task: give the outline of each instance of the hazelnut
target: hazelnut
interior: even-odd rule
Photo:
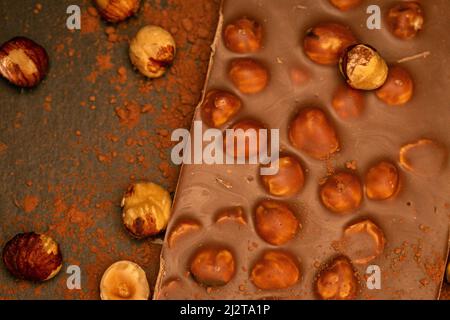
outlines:
[[[332,100],[332,106],[340,118],[344,120],[354,119],[359,117],[363,111],[365,102],[364,99],[364,95],[358,90],[352,88],[345,84],[339,85],[334,94]]]
[[[399,185],[399,174],[397,169],[395,165],[389,162],[385,161],[381,161],[375,165],[370,168],[367,173],[365,179],[365,185],[366,193],[368,198],[374,200],[383,200],[387,199],[391,197],[397,192]]]
[[[302,166],[298,160],[291,156],[285,156],[279,158],[273,165],[279,167],[278,173],[274,175],[261,175],[261,180],[265,188],[271,195],[276,196],[281,196],[283,197],[292,196],[300,192],[304,186],[305,178]]]
[[[143,238],[155,235],[166,229],[171,213],[171,198],[169,193],[161,187],[153,183],[140,182],[131,185],[126,192],[122,201],[123,222],[128,231],[136,238]]]
[[[355,272],[348,258],[341,256],[336,258],[323,269],[319,274],[316,281],[316,289],[319,297],[324,300],[350,300],[356,298],[358,287],[358,281],[355,275]]]
[[[449,285],[450,283],[450,260],[447,265],[446,272],[446,280]]]
[[[175,57],[176,47],[175,41],[170,33],[162,28],[157,26],[147,25],[139,30],[130,43],[129,54],[132,63],[144,76],[151,78],[158,78],[164,75],[169,66],[173,63]]]
[[[360,5],[362,1],[363,0],[330,0],[330,3],[338,9],[342,11],[346,11],[354,8]]]
[[[289,75],[292,85],[296,87],[299,87],[308,83],[312,77],[309,71],[309,70],[304,67],[300,67],[298,66],[296,67],[292,67],[289,71]]]
[[[333,125],[322,110],[318,108],[303,108],[291,123],[289,129],[289,137],[293,146],[316,159],[323,160],[328,158],[339,149],[339,143],[335,129]]]
[[[282,245],[293,239],[299,231],[300,224],[296,216],[290,208],[285,204],[281,202],[273,200],[264,200],[257,205],[255,212],[255,227],[258,234],[263,240],[273,245]]]
[[[6,267],[15,277],[31,281],[45,281],[54,277],[60,270],[62,266],[62,255],[58,244],[50,237],[45,235],[32,232],[18,234],[7,242],[3,250],[3,261]]]
[[[100,284],[100,296],[102,300],[148,300],[150,294],[150,290],[145,271],[136,263],[129,261],[118,261],[111,265],[103,274]]]
[[[388,76],[386,81],[383,86],[379,88],[376,92],[377,97],[384,102],[389,105],[401,105],[407,103],[412,97],[414,88],[414,84],[411,76],[408,71],[398,66],[394,66],[389,69]]]
[[[262,46],[263,38],[263,30],[261,25],[257,22],[249,18],[243,17],[227,25],[224,30],[224,38],[225,46],[230,50],[236,53],[254,53],[260,50]]]
[[[255,94],[263,91],[266,87],[269,81],[269,73],[265,66],[264,66],[259,62],[253,59],[247,58],[241,58],[232,60],[229,70],[229,76],[231,80],[236,87],[241,93],[248,94]]]
[[[327,208],[333,212],[338,213],[347,213],[359,208],[362,200],[362,189],[360,181],[356,175],[345,172],[339,172],[329,177],[321,188],[320,191],[320,195],[322,202],[325,206]]]
[[[134,15],[138,12],[140,4],[140,0],[94,0],[95,3],[98,9],[100,14],[103,18],[109,22],[115,23],[123,21],[130,17]]]
[[[403,168],[419,176],[429,177],[438,175],[444,168],[447,162],[448,156],[446,147],[435,141],[428,139],[421,139],[419,140],[404,146],[400,149],[400,163]]]
[[[397,37],[401,39],[410,39],[415,37],[419,31],[423,29],[424,20],[423,11],[419,3],[415,1],[404,1],[396,4],[389,10],[387,17],[387,21],[390,31]]]
[[[190,265],[190,271],[197,282],[206,286],[222,286],[228,283],[233,277],[235,273],[235,260],[233,254],[228,249],[220,248],[206,247],[197,251]]]
[[[175,242],[185,235],[199,230],[201,227],[200,223],[194,220],[187,219],[179,222],[177,224],[172,230],[168,238],[168,244],[169,248],[175,247],[174,246]]]
[[[225,91],[217,90],[212,90],[207,93],[201,106],[201,113],[203,121],[210,127],[218,128],[226,123],[234,116],[239,112],[242,106],[242,101],[238,97],[231,93]]]
[[[224,145],[228,154],[233,156],[230,152],[234,151],[234,159],[239,159],[237,158],[248,160],[249,158],[257,156],[262,150],[260,150],[260,139],[259,134],[260,130],[266,129],[260,122],[253,120],[243,120],[230,127],[233,131],[231,137],[225,135],[225,141]]]
[[[347,47],[357,42],[357,40],[350,29],[346,26],[336,23],[321,23],[308,30],[304,39],[303,44],[304,50],[307,56],[313,61],[319,64],[328,65],[332,65],[337,64],[342,53]]]
[[[46,50],[41,46],[28,38],[22,37],[16,37],[4,43],[0,48],[0,74],[11,83],[20,87],[33,87],[40,83],[47,74],[49,65],[49,59]]]
[[[354,89],[367,90],[373,90],[382,86],[386,81],[388,74],[388,67],[385,61],[374,48],[364,44],[358,44],[349,47],[345,50],[340,60],[340,70],[349,85]]]
[[[220,211],[217,215],[216,219],[216,223],[222,223],[230,221],[233,221],[243,225],[247,225],[247,221],[242,207],[230,207],[232,208],[227,208]]]
[[[265,252],[261,258],[255,264],[252,269],[250,277],[255,286],[263,290],[269,290],[284,289],[294,285],[300,280],[300,271],[295,260],[289,254],[279,251],[272,251],[274,250]]]

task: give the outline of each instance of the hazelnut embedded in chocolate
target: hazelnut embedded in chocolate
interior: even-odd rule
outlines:
[[[169,236],[167,241],[169,248],[172,248],[179,239],[188,234],[197,231],[201,228],[201,224],[197,221],[190,219],[185,219],[183,220],[178,222],[172,229]]]
[[[396,166],[389,162],[385,161],[381,161],[369,169],[365,177],[365,187],[366,193],[368,198],[374,200],[383,200],[387,199],[391,197],[397,192],[399,185],[399,173]]]
[[[264,125],[259,122],[255,120],[248,119],[240,121],[232,126],[233,134],[225,137],[224,146],[226,151],[230,156],[234,156],[235,159],[244,159],[246,160],[257,155],[265,150],[260,150],[260,138],[259,131],[265,129]]]
[[[234,21],[226,26],[224,30],[224,38],[225,46],[230,50],[236,53],[254,53],[260,50],[262,46],[263,38],[263,28],[259,23],[252,19],[246,18],[248,17],[244,17]]]
[[[363,93],[360,91],[352,88],[347,85],[343,84],[338,86],[338,87],[334,93],[332,100],[332,106],[340,118],[344,120],[355,119],[359,117],[363,111],[365,102]]]
[[[278,173],[274,175],[261,175],[261,180],[267,192],[275,196],[285,197],[292,196],[300,192],[304,186],[305,178],[303,169],[299,161],[295,158],[291,156],[284,156],[277,159],[273,165],[279,167]]]
[[[331,4],[337,8],[342,11],[346,11],[355,8],[361,4],[362,0],[329,0]]]
[[[393,106],[405,104],[410,100],[413,95],[414,88],[414,84],[411,76],[408,71],[401,67],[397,66],[394,66],[389,68],[388,76],[386,81],[383,86],[379,88],[376,92],[377,97],[384,102],[389,105],[393,105]]]
[[[235,273],[235,260],[233,255],[230,250],[224,248],[212,247],[205,247],[196,252],[190,264],[190,271],[197,282],[206,286],[222,286],[228,283],[233,277]]]
[[[420,4],[416,1],[403,1],[399,2],[389,9],[387,16],[387,22],[390,30],[397,38],[404,39],[410,39],[415,37],[420,30],[422,30],[424,22],[424,18],[423,11]]]
[[[446,273],[446,280],[449,285],[450,283],[450,260],[447,264]]]
[[[138,12],[140,4],[140,0],[94,0],[95,3],[98,9],[100,14],[103,18],[109,22],[115,23],[126,20],[128,18],[134,15]]]
[[[269,72],[265,66],[259,62],[253,59],[247,58],[240,58],[232,60],[230,65],[229,72],[229,76],[231,80],[235,86],[241,93],[248,94],[255,94],[263,91],[266,87],[269,81]]]
[[[329,177],[320,189],[320,195],[322,202],[325,206],[327,208],[333,212],[338,213],[347,213],[356,210],[360,206],[362,199],[362,189],[360,181],[356,175],[346,172],[338,172]]]
[[[403,168],[419,176],[429,177],[436,176],[445,168],[448,160],[448,152],[446,147],[440,143],[430,139],[420,139],[420,140],[407,144],[400,149],[400,163]]]
[[[216,128],[220,127],[229,121],[234,116],[239,112],[242,106],[242,101],[235,95],[229,92],[221,90],[212,90],[207,93],[201,106],[201,111],[202,119],[208,126]]]
[[[239,207],[232,207],[223,209],[218,212],[216,219],[216,223],[233,222],[234,222],[238,223],[242,225],[246,225],[247,224],[247,220],[243,208],[238,206]]]

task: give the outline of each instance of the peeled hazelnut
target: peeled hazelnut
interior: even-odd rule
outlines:
[[[320,190],[320,196],[323,204],[331,211],[337,213],[347,213],[359,208],[362,200],[362,189],[360,181],[357,176],[346,172],[339,172],[329,177]]]
[[[102,300],[148,300],[150,294],[150,290],[145,271],[140,266],[133,262],[129,261],[118,261],[111,265],[103,274],[100,285],[100,296]]]
[[[341,119],[345,120],[350,119],[354,119],[359,117],[363,111],[365,102],[364,101],[364,95],[358,90],[356,90],[344,84],[339,86],[335,92],[333,96],[332,102],[332,106]]]
[[[18,234],[13,238],[7,242],[3,250],[3,261],[7,269],[17,278],[33,281],[45,281],[54,277],[60,270],[62,266],[62,257],[59,246],[51,237],[41,234],[37,234],[33,232]]]
[[[407,103],[412,97],[414,88],[414,84],[411,76],[408,71],[398,66],[390,67],[387,79],[383,86],[379,88],[376,92],[377,97],[384,102],[389,105],[401,105]]]
[[[236,53],[254,53],[260,50],[262,45],[263,39],[263,30],[260,24],[255,21],[245,17],[243,17],[227,25],[224,30],[224,36],[225,46],[230,50]]]
[[[130,17],[134,15],[138,12],[140,4],[140,0],[94,0],[95,3],[98,9],[100,14],[103,18],[109,22],[115,23],[123,21]]]
[[[267,251],[255,264],[252,269],[250,277],[255,286],[263,290],[269,290],[284,289],[294,285],[300,280],[300,271],[295,260],[288,254],[280,251]]]
[[[401,39],[410,39],[415,37],[419,31],[423,29],[424,20],[423,11],[419,3],[415,1],[404,1],[398,3],[391,8],[388,13],[387,17],[387,21],[389,28],[393,34],[397,37]]]
[[[349,85],[354,89],[367,90],[374,90],[382,86],[386,81],[388,74],[388,67],[385,61],[374,48],[364,44],[357,44],[347,48],[340,59],[340,70]]]
[[[0,48],[0,74],[10,82],[15,85],[21,87],[33,87],[40,83],[47,74],[49,65],[49,59],[46,50],[41,46],[28,38],[22,37],[16,37],[4,43]]]
[[[121,202],[123,222],[128,231],[136,238],[143,238],[155,235],[166,229],[171,213],[171,198],[169,193],[161,187],[153,183],[140,182],[134,184],[129,187]]]
[[[255,212],[255,227],[258,234],[263,240],[273,245],[282,245],[293,239],[299,231],[300,223],[296,216],[290,208],[285,204],[281,202],[273,200],[264,200],[257,205]]]
[[[374,200],[383,200],[387,199],[391,197],[397,192],[399,185],[399,174],[397,169],[395,165],[386,161],[382,161],[377,164],[369,169],[366,175],[365,180],[365,185],[366,193],[368,198]]]
[[[360,5],[362,1],[363,0],[330,0],[330,3],[334,6],[340,10],[345,11],[352,9]]]
[[[321,23],[307,31],[303,44],[304,50],[307,56],[313,61],[319,64],[328,65],[337,64],[341,55],[347,47],[357,42],[357,40],[350,29],[346,26],[336,23]]]
[[[448,155],[446,147],[435,141],[428,139],[419,139],[421,140],[403,146],[400,151],[400,163],[403,168],[417,175],[427,177],[436,176],[443,170],[447,163]]]
[[[176,47],[175,41],[170,33],[162,28],[157,26],[148,25],[140,29],[130,43],[129,54],[132,63],[144,76],[151,78],[158,78],[164,75],[169,66],[173,63],[175,57]]]
[[[335,129],[333,125],[322,110],[318,108],[306,108],[301,110],[291,123],[289,129],[289,137],[293,146],[306,153],[310,156],[316,159],[323,160],[328,158],[339,149],[339,143]]]
[[[257,156],[261,150],[260,149],[260,139],[259,134],[260,130],[264,130],[265,128],[262,124],[257,121],[253,120],[242,120],[231,127],[233,131],[232,138],[225,137],[225,141],[224,145],[228,154],[233,155],[229,153],[234,150],[234,155],[235,159],[241,158],[242,159],[248,159]]]
[[[341,256],[336,258],[325,268],[320,272],[316,281],[316,290],[319,297],[324,300],[350,300],[356,298],[358,287],[358,281],[355,275],[355,272],[350,262],[346,257]]]
[[[291,156],[280,157],[273,165],[278,166],[279,170],[277,174],[273,175],[261,175],[261,180],[266,190],[272,195],[285,197],[294,195],[301,191],[304,185],[305,179],[303,169],[299,161]]]
[[[197,282],[206,286],[222,286],[228,283],[233,277],[235,273],[235,260],[233,254],[228,249],[220,248],[207,247],[199,250],[195,255],[190,266],[190,271]]]
[[[253,59],[247,58],[241,58],[232,60],[229,71],[229,76],[231,80],[236,87],[239,91],[245,94],[255,94],[263,91],[266,87],[269,81],[269,73],[265,66],[264,66],[259,62]]]
[[[210,127],[218,128],[226,123],[234,116],[239,112],[242,106],[242,101],[238,97],[231,93],[225,91],[217,90],[212,90],[207,93],[203,102],[201,106],[201,112],[203,121]]]
[[[175,242],[176,242],[185,235],[199,230],[201,227],[200,223],[194,220],[191,220],[187,219],[189,220],[184,220],[177,223],[177,224],[172,230],[168,238],[168,244],[169,248],[175,247],[174,246]]]
[[[230,221],[233,221],[243,225],[247,225],[247,222],[244,211],[242,207],[230,207],[232,208],[227,208],[220,211],[217,216],[216,221],[216,223],[222,223]]]

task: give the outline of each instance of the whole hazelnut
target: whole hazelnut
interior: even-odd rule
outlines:
[[[234,116],[239,112],[242,107],[242,101],[238,97],[233,94],[226,91],[218,90],[210,90],[206,95],[202,103],[201,108],[201,113],[203,121],[209,126],[214,128],[218,128],[226,123]]]
[[[127,230],[136,238],[144,238],[158,234],[166,228],[171,214],[171,198],[169,192],[154,183],[141,182],[133,184],[129,187],[122,200],[122,214],[123,222]]]
[[[22,37],[16,37],[4,43],[0,48],[0,74],[10,82],[15,85],[21,87],[34,87],[42,81],[48,72],[49,64],[49,59],[46,50],[41,46],[28,38]]]
[[[419,3],[415,1],[403,1],[396,4],[388,10],[387,21],[390,31],[397,37],[401,39],[410,39],[415,37],[420,30],[422,30],[424,22],[424,18],[423,11]]]
[[[196,252],[190,266],[190,270],[196,281],[205,286],[222,286],[228,283],[233,277],[235,273],[235,260],[233,255],[227,248],[205,247]]]
[[[352,88],[345,84],[339,85],[334,94],[332,100],[332,106],[340,118],[344,120],[355,119],[359,117],[363,111],[365,102],[364,100],[364,96],[361,91]]]
[[[316,281],[316,290],[319,297],[324,300],[348,300],[355,299],[358,291],[358,281],[355,275],[355,272],[348,258],[343,256],[339,256],[326,266],[319,274]]]
[[[339,149],[339,143],[335,128],[323,111],[318,108],[303,108],[297,115],[290,125],[289,130],[289,137],[292,145],[315,159],[324,160],[328,158]]]
[[[274,175],[261,175],[261,181],[267,192],[274,196],[286,197],[295,195],[301,191],[304,185],[305,179],[303,168],[298,160],[291,156],[284,156],[275,161],[274,165],[279,167],[278,173]]]
[[[100,296],[102,300],[148,300],[150,294],[150,290],[145,271],[137,264],[133,262],[124,260],[116,262],[109,267],[103,274],[100,284]]]
[[[236,53],[254,53],[260,50],[262,46],[263,38],[263,31],[262,27],[259,23],[252,19],[246,18],[248,17],[244,17],[234,21],[226,26],[224,30],[224,38],[225,46],[230,50]]]
[[[385,161],[381,161],[369,169],[365,177],[365,187],[366,193],[368,198],[374,200],[383,200],[387,199],[391,197],[397,192],[399,185],[399,173],[396,166],[389,162]]]
[[[265,130],[264,125],[259,122],[254,120],[249,119],[247,120],[242,120],[235,124],[230,128],[233,134],[231,135],[226,134],[225,139],[224,146],[228,155],[232,156],[236,159],[243,159],[247,160],[258,155],[258,154],[265,150],[260,150],[260,130]]]
[[[26,280],[33,281],[45,281],[54,277],[60,270],[62,266],[62,255],[58,244],[50,237],[45,235],[32,232],[18,234],[7,242],[3,250],[3,261],[6,267],[15,277]]]
[[[167,31],[160,27],[151,25],[147,25],[139,30],[135,37],[130,41],[129,54],[132,63],[144,76],[151,78],[158,78],[164,75],[169,66],[173,63],[176,51],[176,44],[171,34]]]
[[[362,200],[362,187],[359,178],[353,174],[345,172],[338,172],[328,178],[320,190],[320,195],[322,202],[325,206],[327,208],[333,212],[338,213],[347,213],[359,208]]]
[[[414,88],[414,84],[411,76],[408,71],[403,68],[398,66],[394,66],[389,68],[388,76],[386,81],[383,86],[379,88],[376,92],[376,96],[381,100],[387,104],[395,106],[404,104],[408,102],[411,98],[413,94]]]
[[[255,211],[255,227],[258,234],[263,240],[273,245],[279,246],[284,244],[293,239],[296,235],[300,227],[300,223],[295,215],[289,206],[281,202],[273,200],[264,200],[258,204]]]
[[[231,208],[226,208],[219,211],[216,218],[216,223],[233,222],[234,222],[238,223],[242,225],[246,225],[247,224],[247,220],[244,211],[245,210],[241,207],[229,207]]]
[[[328,65],[332,65],[337,64],[341,55],[347,47],[357,42],[357,40],[350,29],[346,26],[336,23],[321,23],[307,31],[306,35],[303,42],[304,51],[311,60],[319,64]]]
[[[266,87],[269,81],[269,73],[265,66],[264,66],[259,62],[253,59],[247,58],[241,58],[232,60],[230,65],[229,72],[229,76],[231,80],[235,86],[241,93],[248,94],[255,94],[263,91]]]
[[[363,0],[330,0],[330,3],[337,8],[342,11],[346,11],[354,8],[360,5],[362,1]]]
[[[446,147],[439,142],[429,139],[421,139],[403,146],[400,150],[400,163],[403,168],[419,176],[428,177],[437,176],[445,167],[448,161],[448,152]]]
[[[365,44],[358,44],[349,47],[345,50],[340,60],[340,70],[349,85],[354,89],[367,90],[374,90],[382,86],[386,81],[388,74],[388,67],[385,61],[375,49]]]
[[[179,239],[188,234],[192,233],[201,229],[201,224],[198,222],[194,220],[190,219],[186,219],[177,223],[177,225],[173,227],[171,231],[167,241],[169,248],[172,248]]]
[[[100,14],[103,18],[109,22],[115,23],[123,21],[130,17],[134,15],[138,12],[140,4],[140,0],[94,0],[95,3],[98,9]]]
[[[260,289],[265,290],[285,289],[294,285],[300,280],[300,271],[296,262],[291,255],[284,252],[271,250],[273,251],[266,251],[261,258],[255,264],[252,269],[250,278],[254,285]]]

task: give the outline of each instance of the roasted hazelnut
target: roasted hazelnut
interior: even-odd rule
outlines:
[[[254,53],[260,50],[262,46],[263,38],[263,31],[262,27],[259,23],[254,20],[244,17],[243,17],[227,25],[224,30],[224,38],[225,46],[230,50],[236,53]]]
[[[364,102],[364,96],[361,92],[352,88],[344,84],[339,86],[334,93],[332,100],[332,106],[340,118],[344,120],[359,118],[364,109],[365,100]]]
[[[169,193],[161,187],[153,183],[141,182],[130,185],[121,202],[123,222],[127,230],[136,238],[144,238],[158,234],[166,228],[171,214],[171,198]]]
[[[111,265],[103,274],[100,284],[100,296],[102,300],[148,300],[150,294],[150,290],[147,278],[144,270],[136,263],[129,261],[118,261]]]
[[[291,255],[284,252],[274,250],[265,252],[261,258],[255,264],[252,269],[250,278],[254,285],[260,289],[265,290],[285,289],[294,285],[300,280],[300,271],[296,262]]]
[[[201,113],[203,121],[210,127],[218,128],[226,123],[234,116],[239,112],[242,106],[242,101],[238,97],[231,93],[225,91],[217,90],[212,90],[207,93],[201,106]]]
[[[387,199],[391,197],[397,192],[399,185],[399,174],[397,169],[395,165],[389,162],[385,161],[381,161],[369,169],[365,177],[365,187],[366,193],[368,198],[374,200],[383,200]]]
[[[229,70],[229,76],[231,80],[236,87],[239,91],[245,94],[255,94],[263,91],[266,87],[269,81],[269,73],[265,66],[264,66],[259,62],[253,59],[247,58],[241,58],[232,60]]]
[[[98,9],[100,14],[103,18],[109,22],[115,23],[123,21],[130,17],[134,15],[138,12],[140,4],[140,0],[94,0],[95,3]]]
[[[46,50],[41,46],[28,38],[22,37],[16,37],[4,43],[0,48],[0,74],[10,82],[15,85],[21,87],[33,87],[40,83],[47,74],[49,65],[49,59]]]
[[[322,110],[318,108],[303,108],[291,123],[289,129],[289,137],[292,145],[315,159],[324,160],[328,158],[339,149],[339,141],[334,127]]]
[[[273,245],[282,245],[293,239],[296,235],[300,227],[300,223],[295,215],[289,206],[281,202],[273,200],[264,200],[257,205],[255,212],[255,227],[258,234],[263,240]]]
[[[363,0],[330,0],[330,3],[337,8],[342,11],[346,11],[354,8],[360,5],[362,1]]]
[[[400,149],[400,163],[403,168],[419,176],[430,177],[438,175],[443,170],[446,165],[448,157],[448,153],[446,147],[435,141],[428,139],[421,139],[419,140],[404,146]]]
[[[230,221],[231,222],[236,222],[240,224],[245,225],[247,224],[247,220],[245,216],[244,209],[241,207],[229,207],[231,208],[222,209],[217,215],[216,219],[216,223],[222,223]]]
[[[190,233],[200,230],[201,226],[199,222],[190,219],[186,219],[179,222],[177,224],[172,230],[168,238],[168,244],[169,248],[175,247],[174,246],[175,242],[176,242],[182,237]]]
[[[350,29],[346,26],[336,23],[321,23],[307,31],[306,35],[303,42],[304,51],[311,60],[319,64],[328,65],[337,64],[341,55],[347,47],[357,42],[357,40]]]
[[[382,86],[386,81],[388,74],[388,67],[385,61],[375,49],[365,44],[358,44],[349,47],[345,50],[340,60],[340,70],[349,85],[354,89],[367,90],[374,90]]]
[[[190,271],[197,282],[206,286],[222,286],[228,283],[233,277],[235,273],[235,260],[233,254],[228,249],[212,247],[205,247],[196,252],[190,266]]]
[[[3,250],[3,261],[6,267],[15,277],[26,280],[33,281],[45,281],[54,277],[60,270],[62,266],[62,255],[59,246],[51,237],[41,234],[37,234],[32,232],[18,234],[7,242]]]
[[[355,275],[355,272],[350,262],[346,257],[341,256],[336,258],[323,269],[319,274],[316,281],[316,290],[319,297],[324,300],[348,300],[355,299],[358,291],[358,281]]]
[[[172,36],[169,32],[158,26],[149,25],[140,29],[130,43],[129,54],[132,63],[144,76],[151,78],[158,78],[164,75],[169,66],[173,63],[176,51],[176,45]]]
[[[359,178],[353,174],[345,172],[338,172],[328,178],[320,190],[320,195],[322,202],[325,206],[327,208],[333,212],[338,213],[347,213],[359,208],[362,200],[362,187]]]
[[[423,11],[419,3],[415,1],[404,1],[396,4],[389,10],[387,17],[387,21],[390,31],[397,37],[401,39],[410,39],[415,37],[419,31],[423,29],[424,20]]]
[[[394,66],[389,68],[388,76],[386,81],[383,86],[379,88],[376,92],[377,97],[384,102],[389,105],[401,105],[407,103],[412,97],[414,88],[414,84],[411,76],[408,71],[398,66]]]
[[[292,196],[300,192],[304,186],[305,178],[302,166],[298,160],[291,156],[282,156],[272,165],[279,167],[278,173],[274,175],[261,175],[261,180],[265,188],[271,195],[285,197]]]
[[[233,131],[233,135],[225,135],[225,141],[224,146],[228,155],[234,156],[235,159],[243,159],[247,160],[252,157],[254,157],[264,150],[260,150],[260,136],[259,134],[260,130],[266,129],[262,124],[257,121],[253,120],[243,120],[230,127]]]

